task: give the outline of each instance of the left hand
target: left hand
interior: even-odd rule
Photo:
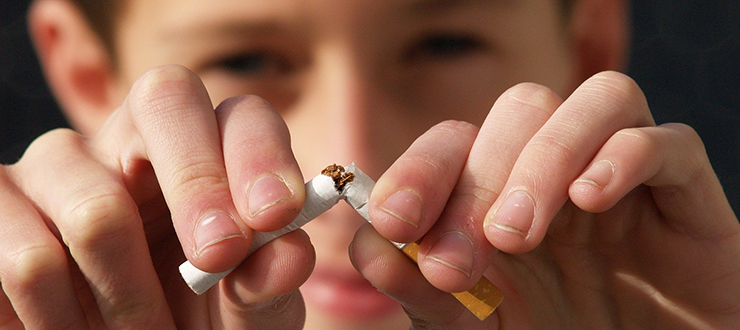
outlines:
[[[706,156],[701,140],[691,128],[678,124],[655,125],[642,92],[632,80],[620,73],[604,72],[586,81],[565,102],[546,87],[526,83],[513,87],[499,98],[480,130],[464,122],[443,122],[423,134],[378,181],[371,199],[370,214],[375,230],[366,225],[357,233],[350,252],[355,267],[381,291],[401,302],[412,320],[414,329],[591,328],[646,327],[656,328],[727,327],[740,324],[740,227]],[[484,274],[506,294],[501,307],[482,323],[446,292],[467,291]],[[418,268],[386,241],[410,242],[422,239]]]

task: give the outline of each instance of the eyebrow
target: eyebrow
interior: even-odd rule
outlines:
[[[282,30],[279,24],[266,20],[261,20],[253,22],[203,22],[179,29],[174,29],[167,31],[169,37],[183,37],[192,38],[192,36],[196,36],[208,38],[225,35],[240,36],[247,34],[261,36],[266,36],[273,35]],[[185,30],[188,33],[180,33]]]
[[[263,36],[278,33],[285,29],[285,24],[278,23],[272,18],[260,17],[251,22],[237,21],[222,23],[224,22],[215,23],[207,20],[198,24],[190,24],[185,28],[172,29],[169,34],[173,36],[182,35],[196,35],[208,37],[214,35],[228,34],[233,35],[242,35],[246,33]],[[401,12],[405,12],[414,15],[421,15],[436,14],[458,8],[490,5],[494,3],[498,3],[511,2],[511,0],[409,0],[397,7]],[[191,33],[185,34],[174,33],[176,32],[186,31]]]

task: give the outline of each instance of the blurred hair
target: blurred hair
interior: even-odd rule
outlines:
[[[115,44],[114,46],[115,30],[118,17],[116,14],[122,10],[122,0],[70,0],[78,7],[86,18],[92,29],[101,39],[110,55],[113,57],[115,56]],[[563,15],[567,17],[570,13],[573,3],[579,0],[559,0]],[[115,62],[115,57],[111,60]]]

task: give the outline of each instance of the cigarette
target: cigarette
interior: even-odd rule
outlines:
[[[321,174],[306,183],[306,196],[304,207],[294,221],[287,226],[279,230],[268,232],[255,232],[254,237],[247,256],[274,239],[297,229],[331,208],[343,199],[365,219],[369,222],[368,207],[370,195],[375,184],[373,180],[353,164],[344,167],[334,164],[323,170]],[[503,293],[483,276],[480,281],[470,290],[464,292],[452,293],[465,307],[481,320],[485,319],[496,309],[503,299]],[[179,268],[183,278],[191,289],[198,295],[202,294],[231,272],[235,268],[219,273],[207,273],[196,268],[187,260]],[[390,241],[413,261],[417,262],[418,243],[402,243]]]

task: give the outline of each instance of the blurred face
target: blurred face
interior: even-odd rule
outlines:
[[[449,118],[480,124],[498,95],[518,82],[529,81],[544,84],[566,96],[574,82],[573,56],[557,0],[373,0],[262,0],[213,2],[194,0],[132,0],[127,2],[117,36],[118,77],[121,99],[136,78],[147,69],[162,64],[179,63],[201,75],[215,105],[227,97],[242,94],[256,94],[268,100],[284,118],[292,134],[293,151],[308,180],[329,164],[355,162],[376,179],[415,139],[433,125]],[[408,328],[407,317],[396,303],[377,291],[356,272],[349,261],[347,250],[355,231],[363,220],[342,203],[305,227],[317,251],[317,263],[313,275],[301,289],[307,305],[307,329]]]

